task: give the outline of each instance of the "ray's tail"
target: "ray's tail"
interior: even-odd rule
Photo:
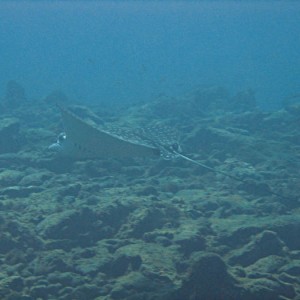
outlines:
[[[240,178],[237,177],[230,174],[226,172],[221,171],[214,168],[208,166],[198,161],[192,159],[180,153],[176,152],[177,157],[179,157],[187,161],[191,162],[208,170],[212,171],[212,172],[221,174],[232,179],[240,182],[244,182],[244,179]]]

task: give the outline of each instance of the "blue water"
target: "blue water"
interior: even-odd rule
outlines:
[[[291,1],[237,2],[167,1],[163,2],[153,1],[138,2],[134,1],[73,1],[0,1],[0,92],[4,94],[6,82],[12,78],[24,86],[30,98],[42,98],[54,90],[61,89],[71,97],[83,102],[102,101],[125,102],[150,101],[161,95],[178,96],[190,91],[201,85],[218,85],[228,88],[232,93],[247,88],[253,89],[261,105],[267,108],[274,108],[285,97],[300,93],[300,3]]]

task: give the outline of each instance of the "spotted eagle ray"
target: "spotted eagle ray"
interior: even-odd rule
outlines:
[[[243,180],[225,172],[217,170],[202,163],[186,156],[181,153],[181,147],[172,133],[168,135],[160,128],[141,128],[134,130],[127,130],[117,127],[107,127],[99,128],[82,119],[70,111],[58,105],[57,105],[61,112],[63,122],[65,131],[59,135],[56,143],[49,146],[49,149],[56,151],[61,155],[75,158],[76,159],[99,158],[146,157],[161,157],[165,159],[181,158],[192,163],[216,173],[219,173],[223,175],[239,181]]]
[[[79,159],[90,158],[101,158],[109,157],[111,158],[134,157],[138,156],[143,157],[161,157],[164,159],[168,159],[180,158],[190,162],[215,173],[221,174],[232,179],[243,183],[247,183],[247,179],[237,177],[231,174],[216,169],[186,156],[181,153],[181,148],[173,134],[168,133],[164,130],[157,128],[140,128],[136,130],[124,130],[123,128],[110,126],[99,128],[80,118],[70,111],[58,105],[61,112],[62,118],[64,125],[65,131],[59,135],[56,142],[48,147],[58,152],[62,155]],[[269,186],[269,194],[274,195],[283,199],[290,199],[290,197],[274,191]]]

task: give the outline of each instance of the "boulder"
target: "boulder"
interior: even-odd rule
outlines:
[[[227,266],[220,256],[213,253],[197,253],[192,260],[188,273],[182,284],[181,288],[175,293],[173,298],[174,300],[191,299],[215,299],[213,300],[222,299],[243,299],[244,289],[239,286],[234,278],[228,271]]]
[[[271,255],[284,256],[285,252],[284,249],[285,245],[274,231],[266,230],[256,236],[253,240],[241,248],[237,250],[233,251],[233,255],[229,259],[229,264],[238,264],[244,266],[248,266],[254,263],[261,258],[266,257]]]

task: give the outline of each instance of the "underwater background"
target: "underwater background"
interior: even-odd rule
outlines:
[[[299,93],[300,65],[299,39],[300,35],[300,4],[296,1],[1,1],[0,8],[1,64],[0,85],[2,91],[9,77],[21,82],[29,90],[32,98],[42,97],[54,90],[61,89],[82,102],[93,102],[104,101],[125,102],[150,101],[162,94],[173,95],[184,94],[199,85],[223,85],[233,92],[249,88],[254,90],[260,104],[268,109],[276,107],[286,97]]]
[[[0,1],[0,300],[296,300],[300,300],[300,90],[300,5],[298,1]]]

